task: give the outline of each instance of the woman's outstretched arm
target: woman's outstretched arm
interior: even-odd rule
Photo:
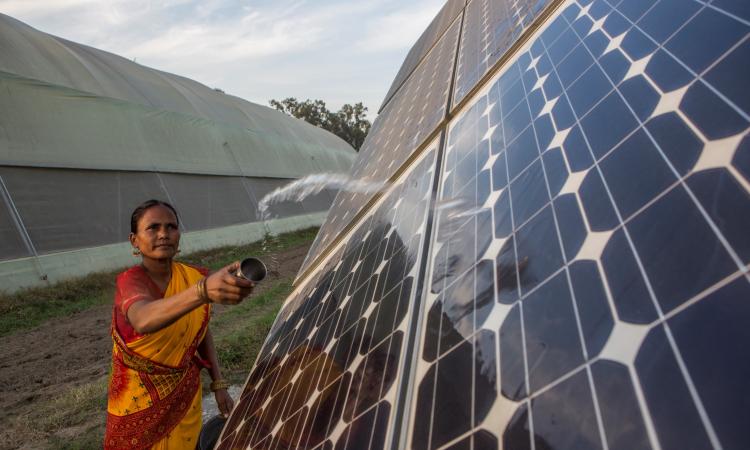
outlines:
[[[254,286],[253,282],[232,275],[240,263],[236,262],[209,275],[206,279],[206,287],[208,298],[202,298],[196,284],[183,291],[167,298],[136,301],[127,310],[127,319],[138,334],[153,333],[168,326],[187,313],[204,304],[210,302],[225,304],[236,304],[240,302],[251,293]]]

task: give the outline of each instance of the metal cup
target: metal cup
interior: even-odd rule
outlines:
[[[246,279],[254,282],[258,282],[264,279],[267,274],[267,269],[264,263],[260,260],[254,257],[250,257],[242,260],[236,273],[234,274],[238,277]]]

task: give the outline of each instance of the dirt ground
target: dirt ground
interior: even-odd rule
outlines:
[[[68,317],[51,320],[32,330],[13,334],[0,339],[0,428],[6,431],[13,418],[26,414],[39,402],[48,401],[71,388],[98,380],[108,373],[112,343],[110,336],[111,306],[102,305]],[[310,244],[280,252],[276,257],[277,270],[270,266],[270,279],[294,277],[304,259]],[[214,314],[222,314],[228,307],[218,306]],[[261,293],[268,284],[260,283],[255,293]]]

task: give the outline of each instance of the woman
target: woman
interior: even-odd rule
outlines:
[[[142,263],[118,275],[112,321],[113,351],[112,367],[108,393],[107,420],[104,447],[108,449],[195,449],[201,425],[201,394],[200,369],[207,367],[212,379],[211,388],[214,392],[220,412],[226,416],[234,405],[227,391],[228,383],[222,379],[212,338],[208,325],[212,303],[237,304],[250,294],[254,286],[252,282],[234,276],[238,262],[210,274],[206,270],[173,261],[178,251],[180,236],[178,214],[166,201],[150,200],[136,208],[131,217],[130,239],[134,254],[142,256]]]

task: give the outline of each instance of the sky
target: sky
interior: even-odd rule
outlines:
[[[256,103],[267,105],[269,100],[289,97],[323,99],[330,109],[336,110],[345,103],[364,102],[372,119],[408,52],[446,0],[160,0],[0,0],[0,11],[45,32],[114,53],[144,65],[184,76]]]

